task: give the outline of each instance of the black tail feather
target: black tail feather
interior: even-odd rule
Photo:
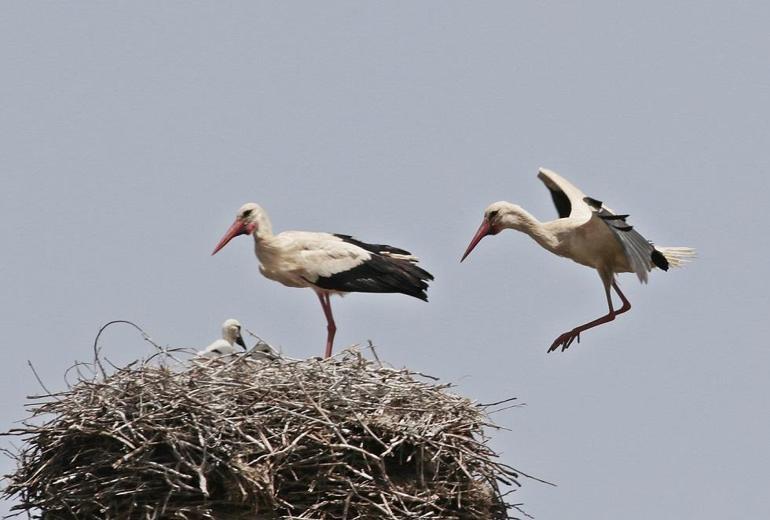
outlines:
[[[656,266],[666,272],[669,268],[669,263],[665,256],[661,252],[656,249],[654,249],[651,254],[651,259],[655,266]]]

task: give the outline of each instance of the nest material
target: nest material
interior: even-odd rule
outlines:
[[[484,429],[490,426],[484,407],[446,391],[448,385],[438,384],[408,370],[393,370],[350,350],[330,360],[258,362],[246,358],[180,363],[167,354],[127,366],[105,377],[81,377],[64,392],[38,397],[31,406],[32,418],[6,434],[23,437],[24,446],[16,456],[19,465],[3,493],[20,501],[14,508],[49,519],[213,518],[218,519],[507,519],[519,504],[508,504],[499,486],[518,486],[519,472],[500,462],[488,444]]]

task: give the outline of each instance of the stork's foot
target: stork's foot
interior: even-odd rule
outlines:
[[[548,350],[549,353],[554,351],[561,347],[561,351],[565,351],[576,339],[579,344],[580,340],[580,331],[576,329],[571,330],[562,334],[558,337],[554,341]]]

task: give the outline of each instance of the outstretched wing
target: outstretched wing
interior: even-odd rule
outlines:
[[[538,178],[543,182],[550,192],[560,218],[568,218],[586,222],[591,219],[592,213],[591,209],[585,202],[585,194],[565,179],[554,172],[544,168],[539,168]]]
[[[647,274],[654,266],[664,270],[668,270],[668,262],[663,254],[656,250],[653,244],[636,231],[626,220],[629,215],[625,214],[616,214],[600,201],[589,197],[584,197],[584,201],[601,221],[611,230],[622,246],[632,271],[636,273],[641,282],[646,283],[648,278]]]

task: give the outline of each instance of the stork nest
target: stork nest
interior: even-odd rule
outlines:
[[[167,351],[106,373],[98,359],[93,374],[83,376],[82,365],[67,391],[31,397],[31,418],[3,435],[21,436],[24,446],[14,455],[18,468],[9,476],[4,496],[18,500],[13,509],[46,519],[241,519],[508,519],[522,513],[517,504],[507,503],[507,494],[518,487],[521,473],[501,462],[487,443],[489,405],[481,405],[446,391],[449,386],[412,371],[391,369],[351,348],[334,358],[261,362],[242,357],[202,362],[183,361]]]

